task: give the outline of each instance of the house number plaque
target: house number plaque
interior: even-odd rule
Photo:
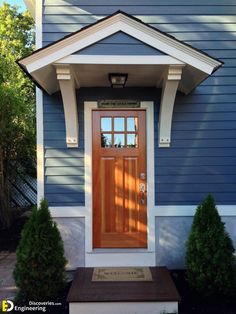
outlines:
[[[141,105],[139,101],[133,100],[102,100],[98,102],[98,108],[113,108],[117,109],[124,108],[140,108]]]

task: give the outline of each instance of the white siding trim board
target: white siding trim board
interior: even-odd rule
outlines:
[[[36,87],[36,111],[37,131],[36,129],[37,137],[37,144],[36,142],[37,148],[37,203],[39,205],[42,198],[44,198],[44,140],[43,133],[44,135],[43,122],[43,93],[40,89]],[[36,49],[40,49],[42,46],[42,0],[37,0],[36,14]]]
[[[40,202],[44,197],[44,138],[43,133],[44,135],[43,126],[43,93],[40,89],[36,87],[36,117],[37,123],[36,128],[37,136],[37,144],[36,142],[37,148],[37,199],[37,203],[39,207]]]
[[[158,206],[154,206],[152,210],[154,217],[193,217],[196,211],[197,205],[160,205]],[[68,206],[55,207],[51,206],[50,211],[53,218],[59,218],[80,217],[87,218],[88,211],[87,211],[85,206]],[[236,204],[234,205],[216,205],[218,210],[219,215],[223,217],[232,217],[236,216]],[[149,211],[149,206],[148,209]]]

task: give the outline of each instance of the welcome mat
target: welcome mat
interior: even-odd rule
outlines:
[[[92,279],[92,281],[96,282],[101,281],[152,281],[152,275],[150,270],[149,267],[97,267],[99,268],[94,268]]]

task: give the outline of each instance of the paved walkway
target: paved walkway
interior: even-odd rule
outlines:
[[[15,265],[16,259],[16,254],[12,252],[7,251],[3,251],[1,252],[0,253],[0,301],[4,299],[8,299],[13,300],[16,294],[17,288],[16,288],[12,273]]]

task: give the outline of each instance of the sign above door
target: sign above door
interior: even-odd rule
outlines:
[[[102,100],[98,102],[98,108],[113,108],[117,109],[122,108],[140,108],[141,106],[141,105],[140,101],[134,100]]]

